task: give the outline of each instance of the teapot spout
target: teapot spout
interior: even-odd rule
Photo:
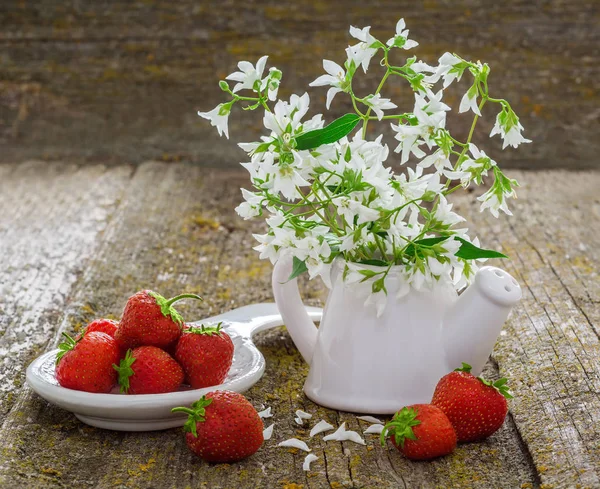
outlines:
[[[480,374],[492,351],[495,343],[512,308],[521,298],[522,292],[518,283],[510,274],[496,267],[487,266],[481,268],[476,275],[474,281],[460,296],[447,313],[444,322],[443,337],[446,356],[449,367],[454,368],[460,367],[462,362],[470,364],[474,375]]]

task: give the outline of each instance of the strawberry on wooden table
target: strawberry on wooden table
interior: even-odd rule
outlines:
[[[215,326],[204,326],[196,327],[192,326],[184,330],[177,344],[175,358],[185,370],[186,381],[195,389],[218,385],[224,381],[232,364],[234,349],[232,341],[228,334],[222,330],[221,323]]]
[[[59,345],[59,351],[56,360],[56,377],[59,384],[64,387],[76,390],[97,393],[108,393],[116,383],[117,375],[112,366],[120,358],[120,351],[119,346],[115,339],[103,332],[93,331],[75,339],[64,332],[65,341]]]
[[[132,350],[128,350],[125,357],[120,362],[119,366],[113,366],[118,373],[118,377],[121,393],[136,394],[152,394],[172,392],[176,391],[184,380],[184,374],[181,367],[168,353],[161,349],[153,346],[143,346]]]
[[[507,385],[507,378],[502,378],[492,383],[480,377],[476,377],[472,374],[470,365],[463,363],[462,367],[446,375],[438,382],[433,396],[432,403],[440,408],[450,420],[456,431],[459,441],[464,442],[482,440],[493,434],[501,427],[508,412],[507,399],[512,398]]]
[[[416,404],[403,408],[395,414],[391,421],[386,424],[381,434],[381,442],[384,446],[386,438],[390,435],[393,445],[408,458],[412,460],[426,460],[449,454],[455,449],[457,441],[456,433],[447,417],[438,407],[427,404]]]
[[[184,294],[168,299],[155,292],[149,290],[145,290],[136,293],[128,299],[115,338],[121,343],[124,348],[133,348],[143,345],[147,345],[166,348],[175,343],[181,335],[184,320],[172,305],[183,298],[203,299],[195,294]]]
[[[248,457],[256,452],[263,443],[263,422],[254,408],[243,395],[229,391],[213,391],[192,404],[191,408],[182,407],[174,408],[171,412],[182,412],[189,415],[188,419],[184,426],[186,432],[186,442],[191,451],[206,461],[222,463],[234,462]]]

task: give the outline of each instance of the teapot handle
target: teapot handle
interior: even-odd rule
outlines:
[[[290,256],[282,256],[275,265],[272,276],[272,285],[275,301],[288,331],[295,344],[305,361],[310,364],[317,340],[317,328],[309,316],[300,296],[296,278],[289,280],[291,274],[293,269],[293,258]]]

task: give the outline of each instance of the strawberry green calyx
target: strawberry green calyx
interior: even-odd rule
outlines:
[[[479,380],[486,385],[494,388],[507,399],[513,399],[514,396],[510,393],[510,389],[507,385],[508,379],[503,377],[494,382],[492,382],[481,377],[478,377],[478,381]]]
[[[203,324],[199,327],[190,327],[185,333],[190,333],[210,336],[215,335],[220,335],[222,328],[222,322],[220,322],[215,326],[206,326]]]
[[[59,347],[59,352],[57,353],[56,358],[55,364],[58,364],[64,355],[69,351],[73,350],[76,345],[81,339],[84,336],[82,335],[76,340],[66,333],[64,332],[61,334],[66,338],[63,342],[59,344],[58,349]]]
[[[118,372],[118,381],[120,388],[120,392],[127,394],[129,390],[130,386],[129,378],[134,374],[134,370],[132,368],[133,363],[136,361],[136,358],[132,356],[132,351],[130,348],[127,352],[125,357],[120,361],[120,365],[113,364],[113,368]]]
[[[168,317],[176,323],[181,327],[183,325],[183,321],[182,317],[176,309],[172,307],[174,303],[182,299],[187,298],[191,298],[196,299],[202,301],[203,299],[199,296],[195,294],[182,294],[172,298],[168,299],[157,293],[152,291],[148,291],[148,294],[156,300],[157,305],[159,305],[162,314],[166,317]]]
[[[467,363],[463,362],[462,363],[462,367],[454,370],[456,372],[462,372],[471,373],[472,367],[472,366]]]
[[[412,427],[421,424],[420,420],[416,419],[417,413],[416,409],[404,407],[398,412],[394,416],[391,421],[386,424],[380,435],[380,440],[383,447],[385,445],[385,441],[388,435],[393,435],[396,444],[403,448],[404,446],[405,439],[418,440],[414,433]]]
[[[204,395],[200,399],[192,404],[191,408],[183,407],[177,407],[172,409],[171,412],[182,412],[188,414],[188,419],[184,425],[184,432],[190,432],[197,438],[196,422],[204,422],[206,413],[205,408],[212,403],[212,399],[207,399]]]

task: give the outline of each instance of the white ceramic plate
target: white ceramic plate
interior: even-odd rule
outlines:
[[[185,415],[170,413],[173,407],[189,405],[208,392],[219,389],[240,392],[246,391],[260,379],[264,371],[265,359],[252,341],[252,336],[255,332],[282,325],[282,320],[275,303],[263,303],[245,306],[195,323],[212,323],[222,321],[224,329],[231,337],[235,347],[232,367],[224,383],[218,386],[200,389],[183,389],[174,393],[138,395],[120,395],[116,389],[114,393],[104,394],[90,393],[68,389],[60,386],[55,377],[55,360],[58,349],[39,356],[27,369],[27,382],[34,391],[49,402],[74,413],[76,417],[86,424],[101,428],[125,431],[145,431],[158,430],[182,426],[187,419]],[[313,321],[320,321],[323,311],[318,308],[306,307]]]

